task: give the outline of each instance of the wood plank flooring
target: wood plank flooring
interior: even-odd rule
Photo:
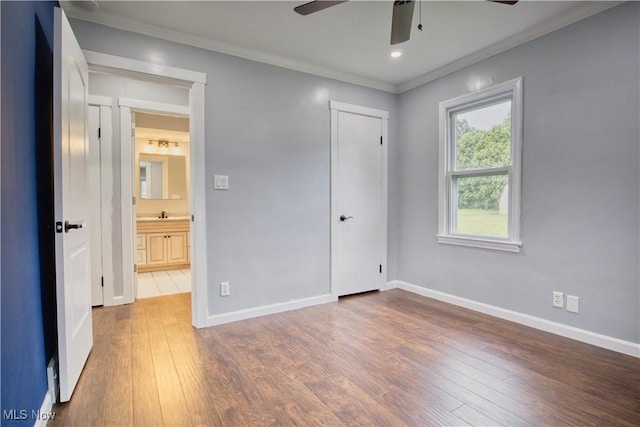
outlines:
[[[640,360],[398,290],[351,296],[334,303],[198,330],[190,326],[190,293],[140,300],[132,305],[94,309],[94,346],[71,402],[53,407],[57,414],[51,425],[129,426],[194,425],[238,426],[297,425],[427,426],[438,425],[573,425],[640,426]]]

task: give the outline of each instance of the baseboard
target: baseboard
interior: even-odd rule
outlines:
[[[640,358],[640,344],[634,343],[551,321],[541,318],[509,310],[483,303],[434,290],[411,284],[406,282],[396,280],[387,283],[386,289],[397,288],[423,296],[441,301],[500,318],[572,339],[621,353]]]
[[[47,425],[48,421],[55,418],[55,415],[52,411],[54,402],[50,393],[47,391],[40,409],[37,414],[32,413],[28,414],[35,418],[34,427],[44,427]]]
[[[396,289],[398,286],[399,281],[395,280],[391,280],[393,281],[386,282],[384,286],[379,290],[384,291],[385,291],[393,289]]]
[[[327,294],[318,296],[261,306],[232,312],[208,316],[207,321],[207,326],[213,326],[262,316],[279,313],[336,301],[337,299],[330,294]]]

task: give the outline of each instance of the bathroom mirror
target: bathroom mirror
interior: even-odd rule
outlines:
[[[186,163],[185,156],[171,155],[140,154],[139,167],[139,197],[142,199],[159,199],[182,200],[187,199],[186,170]]]

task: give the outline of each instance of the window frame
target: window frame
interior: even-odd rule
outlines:
[[[519,252],[522,245],[520,233],[521,201],[521,172],[523,113],[523,78],[520,77],[454,98],[440,102],[439,107],[439,210],[437,242],[439,243],[474,247],[513,252]],[[451,120],[453,115],[484,105],[490,105],[509,99],[511,100],[511,164],[503,167],[483,168],[455,171],[455,121]],[[506,238],[476,235],[469,235],[452,233],[451,230],[456,218],[457,195],[454,182],[458,177],[471,176],[489,176],[507,173],[509,190],[508,234]]]

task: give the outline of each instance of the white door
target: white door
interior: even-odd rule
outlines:
[[[386,220],[386,192],[384,188],[385,181],[384,177],[386,158],[382,142],[386,139],[386,117],[384,112],[336,103],[332,103],[332,220],[332,294],[339,296],[380,289],[384,286],[383,266],[385,262]]]
[[[66,17],[61,8],[55,8],[54,53],[54,194],[56,229],[56,280],[60,398],[62,402],[69,401],[92,347],[91,286],[90,232],[87,226],[89,217],[87,160],[89,148],[87,130],[88,94],[88,67]]]
[[[89,194],[90,216],[89,226],[91,243],[91,277],[92,299],[92,306],[99,306],[104,304],[102,264],[102,227],[101,166],[100,138],[99,134],[100,124],[100,106],[90,106],[88,112],[89,155],[88,158],[88,176]]]

